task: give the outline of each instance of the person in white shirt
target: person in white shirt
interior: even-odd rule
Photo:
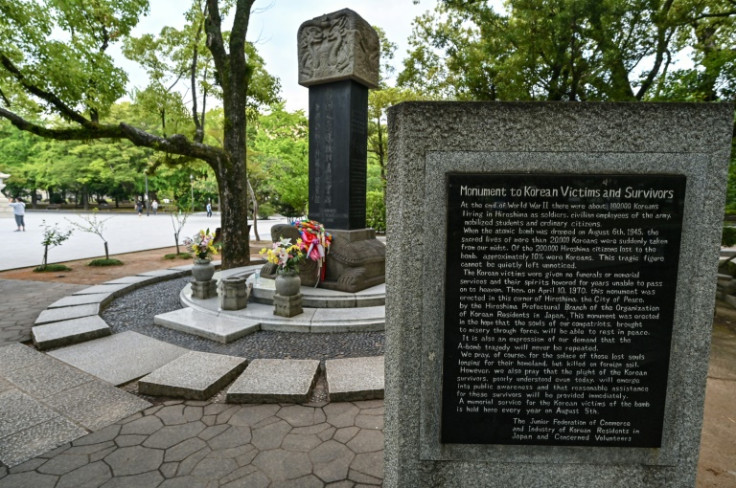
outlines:
[[[14,232],[25,231],[24,215],[25,213],[25,204],[19,199],[13,198],[9,205],[14,208],[13,209],[15,219],[18,229]]]

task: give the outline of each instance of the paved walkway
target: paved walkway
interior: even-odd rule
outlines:
[[[20,303],[23,314],[0,314],[0,344],[13,358],[0,366],[0,459],[7,446],[6,464],[0,463],[0,488],[21,487],[137,487],[330,487],[339,488],[381,486],[383,474],[383,400],[303,404],[233,405],[225,403],[222,395],[209,401],[172,401],[149,407],[137,404],[138,398],[19,343],[28,340],[35,319],[51,302],[86,287],[0,279],[0,293],[11,303]],[[3,413],[3,400],[27,413],[19,416]],[[70,432],[78,439],[52,449]],[[136,414],[125,413],[144,409]]]
[[[383,474],[383,400],[359,402],[261,405],[228,405],[219,396],[209,401],[171,401],[158,404],[131,415],[125,415],[106,427],[101,427],[115,407],[92,403],[108,396],[99,394],[100,386],[92,379],[75,375],[70,366],[60,372],[58,363],[38,368],[39,376],[21,375],[14,379],[0,381],[0,396],[11,395],[14,402],[26,402],[26,413],[19,418],[10,418],[0,410],[0,446],[6,445],[6,433],[23,421],[29,421],[39,428],[24,430],[12,440],[29,444],[50,439],[48,425],[93,432],[10,467],[0,464],[0,488],[126,487],[146,488],[197,487],[316,487],[349,488],[380,486]],[[24,350],[12,337],[27,337],[36,315],[66,291],[53,284],[0,280],[0,292],[8,304],[23,303],[24,315],[4,313],[0,316],[0,344],[15,350]],[[733,438],[732,408],[719,404],[707,409],[700,466],[726,466],[725,472],[708,468],[709,473],[700,473],[698,486],[733,487],[736,479],[728,447]],[[708,395],[713,395],[717,387],[731,391],[736,372],[736,332],[722,327],[715,330]],[[76,405],[92,404],[88,411],[74,411],[74,396],[61,390],[80,392]],[[13,371],[27,371],[31,369],[0,364],[0,372],[13,377]],[[703,484],[702,474],[714,477],[713,484]],[[57,361],[51,357],[34,352],[46,358],[38,361]],[[22,376],[39,380],[23,382]]]
[[[0,270],[5,270],[40,265],[43,255],[43,225],[52,226],[57,223],[59,229],[74,229],[71,237],[59,246],[49,249],[49,263],[55,263],[97,257],[104,257],[104,245],[99,236],[73,227],[72,222],[86,225],[83,216],[89,217],[93,214],[88,214],[60,211],[27,211],[25,219],[27,232],[15,232],[15,224],[13,218],[0,218],[0,235],[5,249],[11,249],[12,253],[4,253],[0,258]],[[174,229],[171,215],[167,213],[139,217],[132,212],[126,214],[101,212],[96,216],[100,221],[104,220],[103,234],[107,240],[110,254],[118,254],[174,246]],[[215,213],[212,218],[207,218],[205,213],[196,213],[189,216],[180,234],[180,241],[202,229],[209,228],[213,230],[221,225],[219,214]],[[260,239],[270,240],[270,226],[287,221],[282,218],[276,218],[257,222]],[[251,238],[255,238],[254,229],[251,229]]]

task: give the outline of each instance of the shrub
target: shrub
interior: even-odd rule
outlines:
[[[125,263],[117,259],[111,258],[102,258],[100,259],[96,259],[90,262],[88,266],[102,267],[107,266],[121,266]]]
[[[272,205],[271,205],[267,203],[263,203],[258,206],[258,215],[260,219],[267,219],[274,215],[275,211]]]
[[[372,228],[379,232],[385,232],[386,228],[386,211],[384,197],[384,193],[380,191],[368,191],[366,197],[366,222],[367,226]]]

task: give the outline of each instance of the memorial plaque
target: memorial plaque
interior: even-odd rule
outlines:
[[[659,447],[661,443],[686,181],[682,175],[480,174],[448,174],[447,255],[441,429],[441,443],[629,447]]]

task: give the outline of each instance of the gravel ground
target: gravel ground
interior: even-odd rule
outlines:
[[[229,344],[221,344],[217,342],[165,328],[154,324],[153,317],[158,314],[182,308],[179,302],[179,293],[191,279],[187,277],[167,281],[138,289],[113,301],[101,314],[114,333],[118,333],[131,330],[153,338],[194,350],[244,357],[250,360],[260,358],[283,359],[317,359],[321,360],[352,357],[379,356],[384,354],[384,332],[376,332],[312,334],[260,331],[237,340]]]

